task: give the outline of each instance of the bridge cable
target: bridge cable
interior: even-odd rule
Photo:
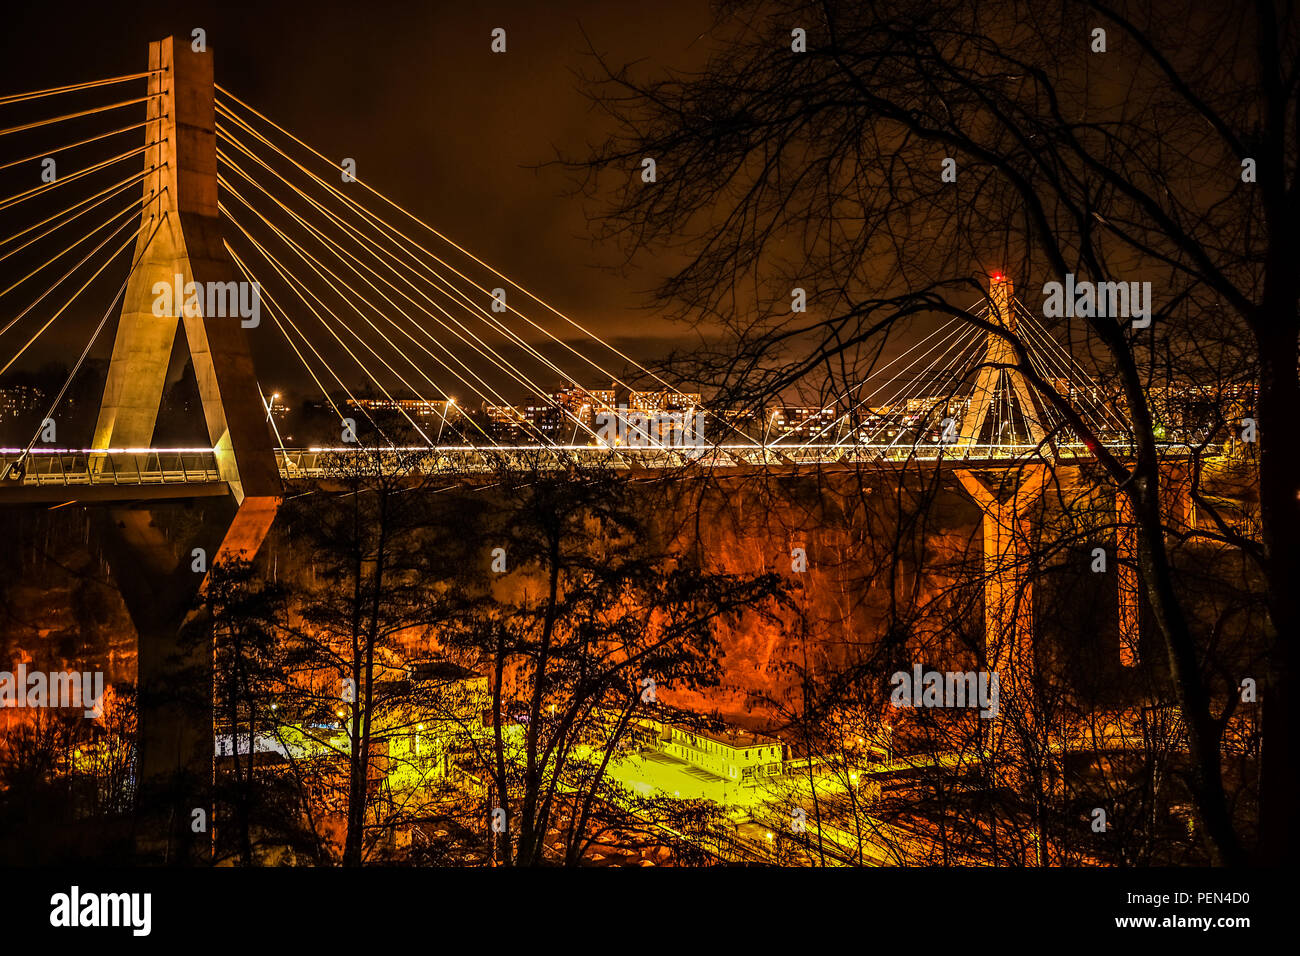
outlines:
[[[341,192],[272,143],[227,108],[218,103],[218,111],[228,117],[285,158],[296,167],[369,221],[372,226],[377,222],[391,230],[438,263],[444,266],[482,292],[488,291],[454,267],[387,222]],[[363,182],[365,188],[415,220],[468,257],[486,268],[582,331],[589,337],[649,374],[678,395],[685,394],[657,375],[637,363],[572,320],[543,302],[526,289],[434,230]],[[629,387],[589,357],[583,354],[517,309],[507,303],[506,308],[522,318],[552,340],[619,384]],[[218,90],[249,110],[321,159],[329,162],[324,156],[219,86]],[[433,272],[429,265],[413,255],[412,260],[425,269]],[[542,398],[554,405],[559,404],[543,393]],[[724,420],[727,427],[737,430],[734,426]],[[389,236],[390,241],[395,241]]]
[[[374,248],[367,249],[371,255],[376,257],[390,271],[391,271],[409,285],[430,302],[436,308],[454,322],[469,335],[472,335],[464,325],[453,318],[446,310],[439,306],[416,288],[405,275],[402,270],[397,268],[381,259],[374,249],[378,249],[387,256],[392,256],[391,251],[385,250],[378,246],[350,225],[331,213],[297,187],[285,180],[283,176],[276,172],[263,161],[249,150],[247,146],[227,134],[231,142],[261,165],[269,170],[288,186],[314,206],[324,212],[326,216],[336,223],[339,227],[348,231],[354,236],[360,239],[369,246]],[[373,215],[353,201],[345,197],[330,185],[322,180],[318,176],[289,157],[258,133],[237,117],[225,110],[223,115],[229,115],[237,123],[242,126],[263,142],[281,154],[314,181],[325,187],[327,191],[341,199],[347,204],[360,211],[366,218],[366,223],[373,228],[377,228],[371,220],[376,219]],[[481,354],[484,348],[488,349],[495,358],[489,360],[498,368],[504,371],[518,381],[520,375],[504,361],[491,347],[481,340],[476,338],[468,340],[448,327],[440,320],[426,309],[421,307],[422,311],[428,314],[446,328]],[[444,283],[454,292],[466,301],[470,305],[466,306],[462,305],[468,309],[476,308],[485,315],[487,314],[481,305],[475,305],[470,298],[455,288],[454,284],[445,278],[441,276],[426,263],[414,256],[407,250],[403,250],[415,265],[419,266],[423,270],[432,272],[435,278]],[[522,346],[525,350],[530,352],[541,360],[543,363],[548,365],[563,378],[572,381],[576,381],[575,379],[546,358],[528,343],[511,331],[498,323],[492,319],[499,331],[503,331],[509,336],[513,336],[516,342]],[[575,423],[586,426],[570,413],[568,409],[552,398],[542,389],[534,383],[529,382],[527,386],[534,390],[542,401],[546,402],[569,417],[574,419]],[[606,370],[600,369],[604,374],[617,381],[617,376],[613,376]],[[443,295],[448,295],[447,291],[435,286],[435,289]],[[427,336],[430,334],[416,323],[416,328],[420,330]],[[391,242],[396,242],[392,238],[380,230],[380,234],[385,236]],[[503,405],[507,403],[498,395],[495,399]],[[473,284],[472,280],[460,273],[455,273]],[[449,350],[434,339],[435,343],[451,354]],[[403,294],[405,298],[418,306],[409,296]],[[391,282],[384,281],[396,291]],[[240,170],[241,174],[248,178],[246,173]],[[546,440],[544,435],[539,432],[539,436]],[[480,291],[487,292],[482,287],[478,287]],[[285,208],[277,199],[277,204]],[[468,370],[462,361],[460,364]],[[476,374],[475,377],[482,381]],[[294,215],[291,210],[289,214]],[[226,162],[231,162],[228,158]],[[456,271],[452,266],[452,271]],[[295,218],[299,218],[295,214]],[[543,332],[547,331],[542,329]]]
[[[924,338],[882,366],[873,369],[859,382],[851,387],[835,400],[835,405],[847,400],[854,392],[865,388],[870,381],[900,361],[951,325],[951,321],[941,325]],[[832,427],[836,427],[870,399],[871,395],[867,394],[849,409],[832,422],[829,423],[803,443],[798,448],[806,447]],[[812,421],[816,416],[815,414],[807,417],[794,427],[800,428]],[[920,359],[917,359],[894,375],[895,379],[908,370]],[[781,444],[779,439],[773,444]]]
[[[363,362],[358,358],[312,305],[295,285],[293,279],[275,257],[240,224],[223,204],[219,204],[219,208],[252,244],[255,248],[280,276],[285,279],[290,291],[296,295],[352,359],[372,383],[378,384]],[[388,442],[390,446],[396,447],[396,443],[391,440],[370,413],[368,407],[359,403],[349,390],[343,386],[350,403],[359,408],[384,441]],[[332,365],[325,360],[307,338],[305,334],[294,324],[295,329],[341,385],[342,383]]]
[[[41,98],[63,93],[76,92],[139,79],[147,78],[163,72],[163,70],[152,70],[144,72],[126,75],[30,92],[0,96],[0,106]]]
[[[290,245],[292,251],[294,251],[306,261],[309,260],[308,264],[318,276],[328,284],[334,292],[344,299],[347,304],[356,310],[358,315],[380,334],[391,347],[410,362],[415,369],[436,389],[441,390],[438,385],[413,362],[399,350],[397,350],[395,345],[381,330],[374,326],[374,324],[360,309],[356,309],[355,303],[349,298],[341,293],[339,289],[321,274],[320,270],[311,264],[314,262],[320,265],[335,280],[351,291],[356,295],[355,290],[352,289],[322,263],[321,263],[295,243],[263,218],[262,221],[278,235],[285,242]],[[308,290],[314,299],[324,308],[329,312],[331,316],[345,326],[361,343],[364,346],[398,379],[407,390],[415,394],[417,399],[427,407],[434,404],[423,398],[417,390],[395,369],[384,359],[362,338],[345,323],[342,323],[338,316],[331,310],[316,296]],[[424,437],[426,441],[429,441],[427,434],[410,417],[406,412],[404,407],[397,403],[378,381],[376,378],[367,371],[367,374],[376,385],[384,392],[385,396],[407,419],[418,432]],[[247,207],[248,203],[235,190],[227,185],[228,190],[238,197]],[[373,304],[363,299],[362,300],[378,313],[382,314],[381,310],[376,309]],[[261,218],[260,213],[249,205],[250,210]],[[287,270],[279,270],[281,274],[286,276],[286,281],[288,281]],[[446,421],[445,411],[442,415],[442,423],[445,427]],[[297,283],[305,289],[306,287],[299,279]],[[301,299],[302,297],[301,292],[295,291]],[[260,249],[264,255],[268,255],[264,249]],[[432,447],[434,443],[430,441],[430,447]],[[241,231],[247,232],[241,228]],[[474,423],[476,427],[478,423]],[[395,324],[390,321],[390,324]]]
[[[1089,374],[1067,349],[1061,346],[1047,329],[1039,323],[1036,317],[1017,300],[1014,304],[1019,310],[1022,319],[1027,322],[1027,327],[1041,339],[1043,346],[1042,353],[1055,361],[1058,369],[1063,370],[1067,381],[1079,388],[1081,394],[1088,394],[1099,391],[1099,387]],[[1127,424],[1122,417],[1111,409],[1106,402],[1090,399],[1095,415],[1099,412],[1104,417],[1110,417],[1119,427],[1120,431],[1124,432],[1128,430]],[[1075,379],[1071,370],[1071,365],[1077,371],[1079,377]]]
[[[520,380],[520,374],[506,363],[504,359],[489,345],[476,337],[467,340],[427,309],[419,304],[407,294],[402,292],[388,280],[383,278],[372,268],[331,240],[269,193],[264,187],[257,183],[239,166],[226,157],[226,162],[239,171],[241,175],[253,182],[277,204],[324,243],[330,246],[336,256],[342,259],[341,252],[357,263],[361,264],[371,273],[449,331],[468,344],[487,359],[483,350],[487,349],[493,357],[489,359],[495,366],[531,389],[554,407],[573,418],[575,425],[586,427],[590,433],[591,429],[570,413],[564,406],[550,398],[535,382]],[[227,134],[229,140],[247,154],[256,162],[268,170],[314,207],[324,214],[331,222],[350,236],[363,244],[371,256],[415,291],[467,334],[473,336],[469,329],[457,320],[441,306],[436,303],[414,285],[402,270],[385,259],[380,255],[392,257],[391,251],[383,249],[342,219],[331,212],[282,176],[249,150],[246,146],[233,137]],[[495,327],[513,339],[522,348],[564,379],[573,381],[573,377],[547,358],[534,347],[512,331],[492,318],[490,328]],[[473,309],[491,318],[489,313],[453,285],[450,281],[440,277],[450,290],[466,301],[458,303],[473,315]],[[412,320],[414,327],[428,337],[455,358],[454,354],[430,335],[428,331]],[[391,299],[362,276],[363,281],[378,291],[392,305],[397,306]],[[360,277],[360,273],[355,265],[349,264],[349,268]],[[507,404],[499,394],[494,399],[502,405]],[[435,286],[435,290],[450,297],[447,291]],[[484,386],[490,388],[481,378],[471,371]],[[460,365],[470,372],[469,368],[457,359]],[[429,268],[417,260],[417,264]],[[389,318],[390,324],[397,325]],[[411,319],[402,312],[403,317]],[[405,333],[409,339],[409,333]]]
[[[117,305],[127,290],[131,277],[152,240],[168,214],[165,210],[161,217],[149,216],[150,223],[157,217],[158,223],[141,249],[140,257],[135,260],[128,271],[127,277],[111,300],[103,316],[57,394],[51,403],[42,422],[17,460],[7,464],[4,472],[0,474],[0,482],[9,476],[13,468],[22,469],[23,464],[31,452],[43,428],[43,421],[52,419],[55,411],[90,352]]]
[[[135,205],[142,204],[147,201],[142,196],[139,200],[125,211],[126,217],[116,230],[100,242],[100,244],[84,256],[80,261],[61,277],[50,287],[44,292],[23,311],[13,318],[2,328],[0,328],[0,337],[8,331],[19,321],[32,311],[42,300],[56,289],[65,280],[72,275],[104,246],[126,226],[130,223],[136,212]],[[99,231],[107,225],[111,224],[114,219],[110,219],[109,222],[95,230],[89,234],[93,236],[95,232]],[[78,239],[71,248],[75,248],[84,239]],[[55,259],[59,258],[68,250],[64,250],[55,257]],[[12,361],[1,370],[0,373],[8,368]],[[114,218],[124,215],[122,213],[118,213]],[[49,323],[41,329],[42,333]],[[35,337],[27,343],[29,346]],[[36,333],[39,337],[40,332]],[[15,286],[10,289],[17,287]]]
[[[318,358],[325,369],[332,371],[328,363],[314,348],[285,311],[281,309],[273,297],[227,241],[223,244],[234,261],[248,279],[258,286],[261,294],[265,296],[275,310],[271,312],[272,318],[323,395],[337,414],[340,423],[344,423],[346,417],[336,404],[329,391],[320,380],[276,316],[276,311],[281,312],[289,323]],[[344,392],[351,396],[343,382],[335,375],[336,382]]]
[[[440,358],[421,343],[414,339],[407,331],[403,329],[389,316],[354,290],[350,285],[348,285],[340,278],[321,263],[320,260],[312,256],[291,240],[275,227],[266,220],[264,216],[253,207],[251,203],[244,197],[235,190],[227,182],[227,188],[246,206],[262,219],[262,221],[267,222],[268,226],[277,232],[282,239],[296,248],[296,250],[301,257],[309,257],[323,268],[326,268],[337,281],[344,284],[347,288],[360,298],[372,309],[377,313],[381,315],[396,329],[401,332],[416,345],[420,347],[427,354],[446,369],[463,384],[480,395],[480,397],[485,397],[482,392],[475,388],[462,376],[457,373]],[[311,232],[315,237],[319,239],[330,248],[335,257],[346,263],[339,251],[343,247],[340,247],[308,222],[299,216],[274,197],[269,197],[279,206],[283,209],[298,222]],[[440,343],[429,334],[427,330],[423,329],[418,323],[412,323],[417,330],[420,331],[438,346],[448,353],[448,355],[458,362],[469,374],[473,376],[481,382],[485,388],[492,392],[497,401],[504,403],[503,399],[480,377],[461,361],[457,358],[453,352],[444,345]],[[388,303],[398,309],[399,313],[404,317],[409,318],[400,309],[395,302],[370,282],[363,275],[361,279],[381,294]],[[477,351],[486,358],[487,357],[474,339],[467,339],[454,331],[456,330],[448,329],[450,331]],[[428,375],[424,373],[414,361],[407,357],[407,361],[421,373],[422,377],[437,389],[443,391],[438,384],[430,379]],[[392,288],[418,307],[422,308],[413,299],[396,289],[392,284],[387,282],[387,280],[383,280]],[[246,178],[252,181],[248,174],[227,159],[226,162],[242,174]],[[510,374],[514,374],[512,369],[500,363],[494,363],[500,368]],[[448,327],[439,320],[426,309],[421,309],[424,311],[446,328]],[[359,270],[349,264],[349,268],[355,273],[360,276]],[[385,336],[386,341],[396,349],[396,345],[389,339]],[[378,277],[382,279],[382,277],[371,269],[370,271]],[[225,182],[224,177],[221,182]],[[515,376],[517,380],[519,376]],[[381,336],[384,333],[380,332]],[[368,265],[366,268],[369,269]]]
[[[71,304],[81,292],[85,290],[122,251],[143,232],[146,224],[142,222],[139,228],[116,250],[110,256],[61,308],[46,322],[0,370],[0,375],[4,374],[17,360],[58,318]],[[115,235],[131,221],[127,220],[113,235]]]
[[[798,450],[806,448],[829,429],[856,412],[870,401],[878,408],[892,407],[901,395],[913,384],[916,377],[914,370],[938,349],[945,346],[950,350],[953,344],[960,341],[963,322],[954,318],[942,324],[927,336],[910,347],[895,359],[873,372],[857,387],[863,387],[874,378],[940,336],[937,340],[906,365],[899,369],[887,380],[888,384],[901,383],[896,390],[881,403],[873,392],[865,392],[853,406],[836,420],[822,427],[819,431],[797,446]],[[847,444],[851,432],[837,441],[836,445]]]
[[[142,97],[42,120],[0,130],[0,136],[3,136],[43,127],[70,120],[148,102],[162,95],[163,91]]]
[[[252,211],[254,215],[258,216],[262,221],[266,225],[273,230],[280,239],[290,246],[291,251],[296,251],[300,258],[303,258],[304,256],[303,250],[297,247],[297,244],[295,243],[271,224],[255,209],[248,204],[246,200],[225,181],[224,177],[219,176],[219,182],[225,184],[226,189],[238,198],[242,202]],[[411,388],[409,384],[400,374],[371,348],[368,343],[365,343],[363,339],[352,330],[344,323],[331,311],[331,315],[337,320],[341,322],[344,326],[349,328],[349,331],[353,332],[354,336],[374,354],[376,358],[379,358],[380,362],[383,363],[388,370],[397,377],[399,381],[401,381],[404,386],[415,393],[418,400],[419,400],[427,406],[428,402],[422,398],[418,392]],[[313,268],[313,271],[315,271],[318,277],[322,278],[331,289],[337,294],[339,294],[337,287],[330,283],[328,279],[321,275],[320,271],[315,269],[309,261],[309,268]],[[408,420],[424,438],[428,439],[428,437],[410,417],[403,412],[403,413]],[[358,313],[365,321],[373,327],[373,325],[367,317],[359,312]],[[325,307],[323,302],[317,297],[313,293],[313,298],[316,298],[317,302],[318,302],[329,311],[327,307]],[[391,397],[387,395],[387,392],[385,392],[385,396],[390,398],[391,402]],[[374,380],[374,376],[369,376]],[[436,383],[430,383],[434,384],[437,388]],[[418,366],[416,371],[419,371]],[[227,211],[227,215],[229,215],[228,210]],[[366,373],[369,375],[369,372]]]
[[[584,327],[493,267],[358,178],[353,179],[367,190],[423,227],[438,238],[513,286],[542,306],[577,329],[589,338],[601,343],[626,361],[657,380],[669,390],[681,395],[681,391],[650,370],[596,336]],[[215,85],[217,90],[333,167],[328,158],[221,86]],[[417,248],[434,258],[438,258],[416,243]]]
[[[948,378],[954,378],[958,381],[962,380],[968,372],[965,363],[978,352],[980,337],[979,330],[960,319],[956,319],[955,335],[951,333],[940,342],[931,347],[921,358],[927,358],[942,346],[944,351],[919,374],[913,371],[919,363],[920,358],[891,378],[891,384],[900,383],[876,408],[889,410],[888,415],[894,415],[897,405],[909,389],[914,388],[918,379],[925,373],[932,373],[935,364],[955,351],[962,361],[950,363]],[[891,426],[891,422],[885,421],[869,436],[864,444],[868,446],[874,445],[882,433]],[[899,434],[884,447],[893,448],[907,430],[904,417],[899,423]],[[971,349],[971,356],[966,355],[967,349]]]
[[[0,262],[25,249],[90,211],[102,205],[115,196],[131,188],[158,167],[151,167],[113,187],[109,187],[99,193],[5,239],[0,239],[0,247],[71,212],[81,206],[92,204],[22,244],[0,256]]]
[[[140,130],[150,125],[154,120],[148,120],[144,122],[125,127],[72,143],[39,152],[30,156],[0,164],[0,170],[47,158],[57,153],[62,152],[128,132]]]
[[[133,215],[141,205],[150,201],[142,196],[134,199],[125,207],[110,216],[107,221],[95,228],[77,236],[70,245],[44,261],[34,269],[5,289],[0,291],[0,297],[7,295],[75,249],[81,244],[123,216]],[[1,336],[11,326],[7,325],[0,331]]]
[[[27,200],[50,191],[68,183],[73,182],[99,171],[118,162],[138,156],[156,144],[150,143],[96,164],[67,176],[60,177],[50,183],[46,183],[0,202],[0,211],[16,206]]]
[[[949,363],[945,370],[941,370],[939,378],[926,385],[933,390],[937,385],[937,395],[942,396],[946,388],[950,396],[955,393],[957,387],[971,371],[969,364],[979,353],[982,337],[981,330],[958,318],[957,335],[940,356],[923,371],[933,374],[938,363],[944,361],[955,351],[958,359]],[[905,382],[885,404],[892,409],[908,388],[915,385],[915,376],[911,381]],[[886,446],[887,450],[897,446],[908,430],[901,422],[898,433]],[[871,445],[888,426],[886,422],[869,437],[867,444]],[[914,447],[919,438],[914,436]]]

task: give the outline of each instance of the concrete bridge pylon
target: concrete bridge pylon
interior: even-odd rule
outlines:
[[[252,559],[268,532],[281,499],[282,487],[267,413],[254,369],[241,301],[241,277],[225,247],[218,207],[213,54],[195,51],[189,42],[170,37],[150,44],[144,220],[122,308],[91,449],[148,448],[152,443],[178,327],[183,329],[221,482],[229,488],[230,498],[204,507],[193,540],[173,541],[164,530],[163,504],[152,505],[149,486],[141,486],[135,504],[110,508],[100,522],[106,550],[139,638],[137,677],[138,744],[136,853],[165,862],[201,862],[210,858],[214,749],[211,634],[194,625],[196,603],[212,570],[233,559]],[[207,555],[206,573],[195,573],[190,555],[197,546]],[[209,818],[206,830],[195,830],[191,823],[199,809]],[[108,457],[91,455],[91,469]]]
[[[962,417],[956,448],[964,450],[980,444],[986,429],[992,425],[994,429],[988,443],[997,444],[1004,437],[996,433],[997,424],[994,409],[1000,402],[1007,410],[1005,422],[1015,427],[1011,409],[1017,410],[1024,441],[1036,444],[1045,439],[1042,411],[1033,389],[1018,368],[1018,359],[1011,344],[1003,335],[990,331],[986,333],[985,350],[970,397]],[[998,273],[991,278],[988,297],[990,306],[988,321],[1014,334],[1017,328],[1017,320],[1013,302],[1014,291],[1011,279]]]
[[[177,327],[182,326],[194,368],[208,432],[221,476],[240,505],[247,498],[277,498],[281,492],[273,442],[239,309],[218,308],[227,315],[203,314],[208,302],[238,303],[241,279],[224,246],[218,209],[213,53],[194,51],[188,43],[170,37],[150,44],[148,111],[144,217],[157,225],[140,233],[119,321],[92,448],[145,448],[151,446]],[[206,293],[196,301],[173,293],[191,282]]]

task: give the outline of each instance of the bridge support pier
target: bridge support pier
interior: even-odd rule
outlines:
[[[1138,541],[1131,500],[1121,491],[1115,493],[1116,557],[1118,584],[1118,625],[1120,645],[1120,663],[1127,668],[1139,665],[1140,619],[1140,579],[1138,569]],[[1193,474],[1190,468],[1175,464],[1161,468],[1162,516],[1168,533],[1183,534],[1196,529],[1196,511],[1192,491]]]
[[[188,531],[184,540],[170,537],[165,527],[166,507],[114,508],[99,512],[99,530],[112,573],[138,635],[137,680],[137,743],[135,852],[144,861],[172,864],[204,864],[212,860],[214,750],[212,643],[194,610],[208,579],[204,572],[194,570],[193,549],[202,548],[209,572],[227,562],[253,559],[274,518],[275,509],[252,507],[254,498],[235,508],[229,498],[209,499],[196,506],[173,506],[171,512]],[[203,810],[206,825],[197,833],[192,827],[195,810]],[[196,523],[188,518],[195,510],[202,514]]]
[[[1030,524],[1027,515],[1040,500],[1049,474],[1047,465],[1028,465],[1014,484],[993,484],[970,469],[955,472],[966,492],[982,511],[985,649],[986,668],[999,674],[999,708],[1003,717],[1008,707],[1032,720],[1032,678],[1035,671],[1033,602],[1029,563]]]
[[[255,555],[274,518],[282,491],[267,412],[244,330],[261,321],[256,309],[250,316],[231,306],[261,298],[238,287],[241,279],[224,245],[218,202],[213,55],[170,37],[151,44],[143,213],[154,226],[141,232],[123,303],[92,446],[96,449],[149,447],[152,441],[177,328],[183,328],[220,477],[231,497],[214,506],[204,506],[202,524],[183,541],[169,541],[150,510],[116,509],[107,516],[104,539],[118,582],[139,636],[137,794],[143,811],[137,849],[145,856],[169,862],[200,862],[211,857],[213,759],[212,644],[200,626],[181,636],[205,577],[190,566],[192,549],[204,548],[207,568]],[[195,809],[204,811],[207,825],[197,834],[191,826]]]
[[[142,860],[157,863],[202,863],[210,860],[211,846],[206,833],[191,830],[191,817],[196,808],[211,818],[213,751],[211,646],[183,639],[182,626],[202,585],[203,575],[191,570],[191,550],[197,546],[216,554],[230,510],[229,500],[214,499],[215,504],[205,502],[198,535],[181,544],[171,541],[159,521],[159,509],[113,508],[98,512],[100,535],[112,573],[138,635],[136,694],[137,736],[135,852]]]

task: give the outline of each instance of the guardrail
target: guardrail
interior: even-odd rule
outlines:
[[[110,449],[102,451],[67,449],[34,449],[28,453],[7,449],[0,451],[0,491],[8,484],[28,486],[103,486],[181,484],[221,481],[216,459],[212,450],[194,449],[161,450],[147,449]]]
[[[722,468],[740,466],[926,461],[935,462],[1028,462],[1047,457],[1066,461],[1095,459],[1096,448],[1080,443],[997,445],[925,444],[916,446],[848,444],[799,445],[774,443],[768,445],[730,444],[695,447],[659,446],[642,447],[570,446],[445,446],[373,447],[351,446],[276,450],[281,476],[287,479],[359,476],[378,471],[417,474],[477,474],[516,469],[563,470],[571,465],[633,470],[682,468],[692,465]],[[1161,445],[1161,454],[1180,458],[1189,452],[1185,445]],[[1135,452],[1129,443],[1104,446],[1114,455],[1127,458]]]
[[[1058,460],[1086,460],[1095,457],[1094,449],[1083,444],[972,445],[931,444],[914,446],[850,444],[800,445],[775,443],[766,445],[733,444],[686,447],[522,446],[342,447],[275,450],[275,456],[283,479],[335,478],[377,472],[415,474],[489,474],[504,470],[564,470],[572,466],[664,470],[694,465],[711,468],[885,462],[1028,462],[1053,455]],[[0,449],[0,489],[10,482],[27,486],[109,486],[208,483],[222,480],[212,449],[31,449]],[[1186,445],[1161,445],[1162,456],[1181,457],[1189,453]],[[1125,458],[1134,452],[1128,444],[1106,444],[1112,454]]]

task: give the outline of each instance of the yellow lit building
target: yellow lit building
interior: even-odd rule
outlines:
[[[693,766],[730,781],[737,781],[743,785],[752,785],[767,777],[779,776],[783,772],[784,758],[784,745],[776,739],[735,730],[721,731],[704,731],[670,724],[664,726],[663,732],[666,736],[663,745],[664,752]]]

